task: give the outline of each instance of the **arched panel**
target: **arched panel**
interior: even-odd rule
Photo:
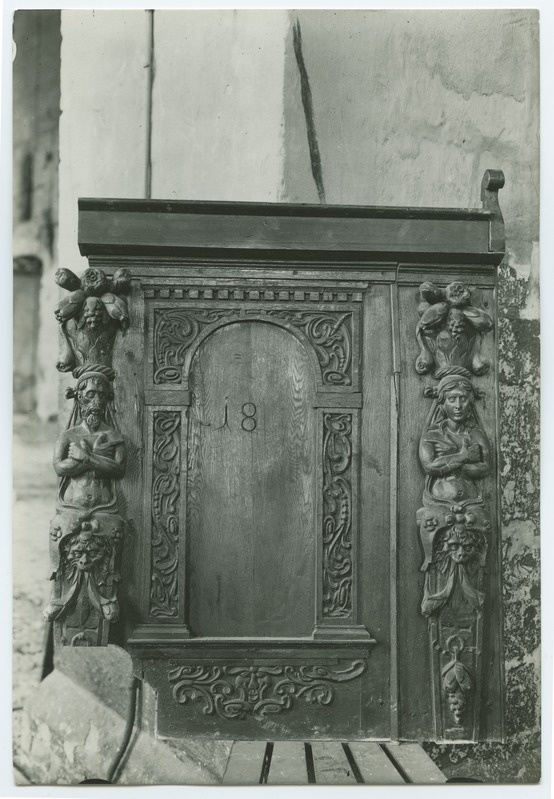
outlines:
[[[194,636],[300,636],[310,634],[314,624],[316,527],[316,426],[314,373],[309,356],[296,337],[280,327],[257,321],[247,321],[224,326],[206,339],[196,353],[191,369],[192,406],[190,410],[187,521],[189,585],[189,625]]]

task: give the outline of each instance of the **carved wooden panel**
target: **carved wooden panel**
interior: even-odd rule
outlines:
[[[296,701],[303,700],[314,705],[330,705],[335,699],[335,684],[355,679],[362,674],[366,666],[363,660],[355,660],[345,668],[336,668],[319,665],[258,665],[249,667],[230,665],[211,665],[177,666],[169,671],[168,676],[174,700],[182,705],[192,702],[199,702],[205,715],[217,714],[220,718],[242,720],[250,716],[260,722],[277,713],[293,708]]]
[[[188,601],[191,630],[197,635],[242,635],[281,636],[310,635],[314,622],[314,581],[316,472],[316,412],[314,408],[315,382],[311,361],[300,342],[285,329],[265,323],[243,321],[216,331],[202,343],[193,361],[190,382],[193,401],[190,409],[187,522],[189,553],[190,592]]]

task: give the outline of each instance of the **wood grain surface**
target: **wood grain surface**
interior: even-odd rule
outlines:
[[[289,332],[266,323],[236,323],[213,333],[201,346],[193,364],[191,386],[193,397],[190,416],[188,481],[189,595],[189,621],[194,634],[206,636],[294,636],[310,634],[314,622],[315,482],[315,412],[313,408],[315,383],[312,365],[303,347]]]

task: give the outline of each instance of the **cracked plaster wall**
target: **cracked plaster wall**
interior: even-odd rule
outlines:
[[[539,674],[539,429],[538,214],[539,210],[538,119],[538,12],[525,10],[443,12],[369,11],[313,11],[291,12],[301,22],[304,60],[309,74],[327,203],[478,207],[480,182],[485,168],[503,168],[507,181],[499,197],[506,224],[507,254],[500,270],[497,323],[499,347],[499,404],[501,443],[503,594],[506,689],[506,744],[428,747],[444,771],[494,781],[536,781],[539,775],[538,755],[540,699]],[[289,37],[285,70],[285,142],[284,199],[295,202],[318,202],[315,185],[312,179],[297,69]]]

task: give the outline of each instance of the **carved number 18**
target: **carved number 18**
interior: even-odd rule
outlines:
[[[257,410],[256,406],[253,402],[248,402],[243,404],[242,409],[243,418],[242,419],[241,426],[243,430],[248,432],[252,432],[256,429],[257,425],[257,421],[255,417]]]

